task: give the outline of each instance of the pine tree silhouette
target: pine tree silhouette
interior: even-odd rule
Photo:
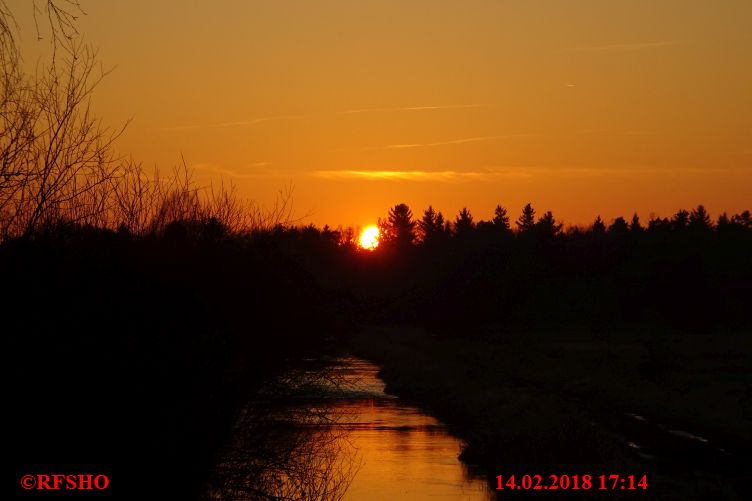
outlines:
[[[522,208],[522,213],[516,222],[517,227],[520,232],[526,232],[530,231],[534,228],[535,224],[535,211],[530,203],[528,203]]]

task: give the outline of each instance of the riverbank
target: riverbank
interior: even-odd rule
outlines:
[[[259,241],[234,239],[209,244],[196,239],[140,238],[113,232],[83,229],[58,236],[6,242],[0,245],[0,303],[5,308],[0,343],[8,383],[7,401],[12,403],[4,449],[13,462],[5,498],[25,496],[18,479],[27,474],[105,474],[111,479],[106,494],[109,499],[167,498],[197,499],[218,451],[230,435],[241,404],[270,378],[309,353],[324,349],[325,341],[309,332],[331,333],[333,327],[318,289],[306,273]],[[288,303],[297,305],[290,313]]]
[[[523,335],[490,331],[481,336],[442,336],[406,326],[384,326],[365,329],[351,340],[352,352],[380,363],[388,391],[412,400],[441,417],[467,444],[462,460],[483,465],[492,480],[498,474],[649,474],[648,497],[658,499],[740,499],[746,471],[743,462],[750,445],[750,412],[743,394],[749,391],[750,358],[749,343],[743,336],[661,336],[647,332],[625,336],[527,333]]]
[[[486,501],[491,499],[483,476],[478,476],[456,458],[462,443],[433,417],[384,392],[384,384],[377,376],[379,366],[355,356],[312,358],[303,360],[260,391],[259,396],[248,401],[234,428],[233,438],[220,456],[207,489],[206,500],[276,499],[360,501],[374,499],[396,500],[431,499]]]

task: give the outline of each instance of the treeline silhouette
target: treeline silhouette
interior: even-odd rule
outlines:
[[[240,197],[232,186],[197,187],[184,163],[169,175],[148,174],[130,159],[87,171],[65,163],[39,170],[19,166],[45,166],[36,162],[7,163],[0,184],[0,209],[4,362],[10,373],[7,402],[13,406],[6,449],[18,464],[8,485],[30,471],[103,471],[114,479],[143,478],[113,484],[111,495],[130,499],[147,491],[160,495],[197,496],[242,401],[254,398],[254,391],[276,374],[367,323],[413,323],[461,339],[501,336],[506,331],[557,331],[571,329],[598,332],[707,332],[749,329],[752,292],[752,220],[749,211],[712,219],[703,206],[643,223],[637,215],[606,222],[597,216],[590,227],[565,227],[548,211],[539,216],[529,203],[514,221],[506,208],[497,205],[492,220],[478,222],[465,207],[450,221],[430,206],[417,218],[407,204],[395,204],[379,222],[380,244],[373,252],[358,247],[359,229],[294,224],[291,189],[282,192],[276,204],[267,210]]]
[[[238,196],[232,185],[197,187],[185,162],[166,175],[157,170],[147,173],[140,163],[117,153],[114,145],[124,128],[109,128],[94,114],[90,98],[106,73],[97,62],[96,52],[76,37],[76,17],[83,13],[77,2],[43,0],[29,5],[51,32],[52,57],[29,74],[25,71],[13,9],[0,2],[0,289],[2,319],[3,366],[7,369],[5,406],[11,408],[3,444],[15,467],[8,470],[6,488],[21,496],[19,480],[24,474],[69,473],[102,473],[111,475],[110,496],[124,499],[196,497],[241,405],[258,386],[314,347],[318,349],[337,326],[309,273],[259,239],[253,243],[246,237],[291,222],[291,189],[281,191],[277,204],[264,208]]]
[[[230,189],[199,189],[192,184],[186,170],[180,168],[170,177],[121,176],[119,186],[131,186],[126,212],[121,209],[123,200],[113,190],[90,218],[70,217],[57,210],[43,211],[33,224],[16,225],[0,244],[3,363],[7,373],[5,403],[11,408],[4,442],[15,467],[8,471],[7,488],[19,494],[21,476],[38,472],[104,473],[112,480],[107,497],[130,499],[145,497],[198,498],[219,449],[228,438],[239,408],[252,398],[256,389],[308,353],[320,351],[339,326],[320,288],[298,264],[278,252],[266,234],[289,219],[291,199],[283,192],[277,205],[263,212],[236,197]],[[100,218],[97,214],[133,215],[123,219]],[[17,215],[15,221],[31,221]]]
[[[548,330],[573,327],[595,331],[641,329],[656,333],[749,329],[752,292],[752,224],[749,211],[712,220],[702,205],[669,218],[596,220],[590,228],[565,227],[548,211],[539,217],[529,203],[514,222],[505,207],[497,206],[491,221],[478,221],[464,208],[451,222],[431,206],[417,219],[406,204],[396,204],[380,222],[381,243],[373,252],[357,247],[358,229],[295,225],[291,189],[282,192],[276,204],[267,209],[240,197],[232,185],[197,187],[185,162],[169,174],[146,172],[140,163],[116,154],[114,145],[122,130],[104,127],[90,107],[91,96],[106,72],[98,71],[95,52],[75,39],[78,2],[38,1],[49,21],[54,51],[53,60],[30,75],[24,72],[12,12],[0,2],[0,300],[2,307],[2,363],[7,373],[4,405],[9,409],[3,452],[15,462],[4,485],[16,487],[22,475],[41,473],[104,473],[111,476],[110,496],[126,499],[196,497],[239,408],[263,384],[300,358],[323,350],[365,323],[410,322],[461,338],[503,334],[504,330]]]
[[[749,301],[752,296],[752,220],[748,211],[712,220],[703,206],[642,224],[638,216],[605,222],[598,216],[589,228],[565,227],[548,211],[539,217],[528,203],[514,222],[505,207],[496,206],[493,219],[480,222],[464,207],[451,222],[431,206],[416,218],[407,204],[396,204],[379,222],[380,244],[373,252],[358,247],[358,229],[294,224],[289,189],[269,211],[239,198],[232,188],[200,188],[183,165],[170,176],[147,176],[136,166],[132,166],[101,186],[99,203],[82,205],[80,214],[53,204],[32,219],[15,213],[0,245],[5,365],[11,371],[8,401],[14,404],[7,449],[17,461],[16,478],[34,469],[101,470],[118,478],[148,474],[149,482],[120,484],[114,495],[131,496],[146,489],[159,493],[177,486],[160,482],[165,472],[179,480],[177,490],[189,498],[199,492],[218,448],[226,438],[239,403],[253,397],[254,389],[302,357],[327,350],[331,343],[367,323],[413,323],[461,339],[503,335],[504,331],[554,331],[574,328],[598,333],[638,329],[652,333],[739,330],[750,327]]]
[[[722,213],[714,223],[702,204],[691,211],[680,210],[671,218],[651,218],[644,226],[636,214],[628,221],[620,216],[607,225],[599,216],[589,228],[565,228],[549,211],[537,218],[533,206],[527,203],[513,224],[506,208],[497,205],[492,221],[475,221],[470,211],[463,207],[452,223],[431,206],[417,219],[406,204],[397,204],[379,222],[382,242],[374,252],[357,249],[357,230],[312,227],[277,229],[277,237],[294,258],[316,273],[321,282],[358,300],[362,310],[383,320],[431,322],[443,328],[466,330],[471,326],[494,322],[517,328],[575,325],[596,329],[617,325],[648,323],[657,328],[701,329],[734,328],[749,324],[748,303],[752,289],[752,268],[749,257],[752,246],[752,219],[748,210],[731,216]],[[327,262],[310,262],[322,254],[322,246],[345,257]]]
[[[238,404],[253,395],[254,389],[302,356],[327,350],[328,344],[367,323],[413,323],[460,339],[499,336],[510,330],[618,332],[709,332],[750,328],[749,301],[752,296],[752,229],[749,212],[711,219],[702,206],[642,224],[637,216],[606,223],[598,217],[590,228],[564,228],[549,211],[538,217],[529,203],[513,224],[505,208],[498,206],[491,221],[475,221],[469,210],[462,209],[451,224],[431,206],[417,219],[406,204],[394,205],[380,222],[381,242],[374,252],[357,247],[357,229],[304,226],[278,219],[290,214],[286,198],[258,225],[237,224],[244,216],[237,210],[202,212],[201,194],[179,170],[180,181],[159,182],[172,187],[136,226],[122,221],[98,225],[57,217],[1,243],[4,364],[10,371],[8,401],[14,404],[7,450],[18,460],[16,474],[54,466],[69,470],[100,468],[117,477],[166,471],[179,480],[179,488],[187,497],[198,492],[215,452],[226,437]],[[159,492],[166,488],[155,475],[155,481],[118,487],[125,497],[146,488]]]

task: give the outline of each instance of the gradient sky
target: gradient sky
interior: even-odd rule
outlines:
[[[704,203],[714,215],[752,208],[752,2],[748,0],[506,0],[327,0],[159,0],[81,0],[87,15],[80,20],[80,31],[97,49],[105,67],[117,67],[96,92],[96,112],[112,125],[134,118],[117,147],[149,165],[171,168],[183,154],[202,185],[219,178],[235,181],[243,195],[268,204],[279,190],[293,182],[296,214],[309,214],[306,222],[363,225],[374,221],[396,203],[407,202],[417,214],[430,203],[452,218],[466,204],[478,219],[489,219],[497,202],[508,207],[515,218],[526,201],[572,225],[590,223],[597,213],[607,220],[636,211],[645,219]],[[47,41],[37,43],[27,0],[10,0],[23,31],[27,63],[32,64]]]

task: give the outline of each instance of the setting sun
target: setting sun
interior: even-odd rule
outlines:
[[[5,450],[16,494],[41,490],[98,491],[114,499],[133,499],[148,491],[156,499],[362,499],[492,501],[537,490],[557,491],[543,501],[592,496],[725,501],[749,498],[752,458],[752,74],[752,0],[488,0],[273,0],[0,0],[0,294],[2,339],[14,350],[0,362],[8,373]],[[60,393],[37,394],[50,385],[87,390],[71,407]]]
[[[359,240],[359,244],[361,248],[371,250],[375,249],[379,244],[379,231],[378,227],[374,225],[370,225],[363,229],[360,236]]]

